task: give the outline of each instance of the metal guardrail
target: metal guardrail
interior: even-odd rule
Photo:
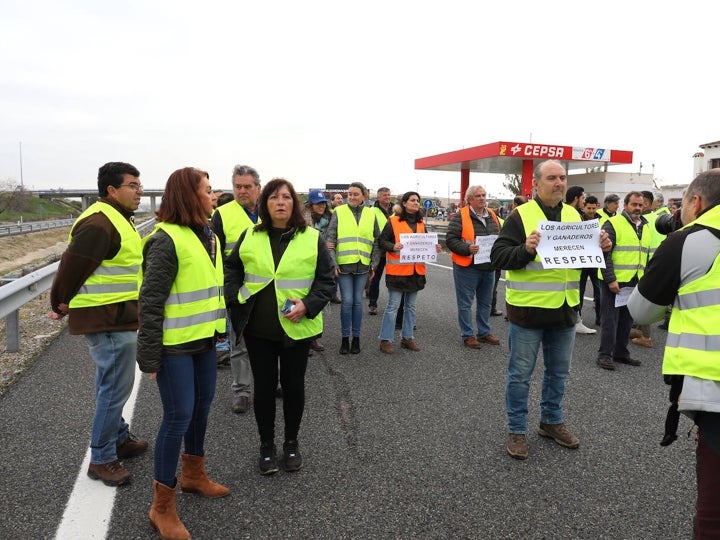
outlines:
[[[58,261],[12,281],[0,288],[0,318],[6,318],[6,351],[15,352],[19,350],[20,344],[19,311],[21,307],[44,292],[50,289],[59,265]],[[137,229],[141,236],[145,236],[150,233],[155,223],[154,217],[138,225]]]
[[[19,325],[19,309],[24,305],[50,288],[60,263],[56,262],[13,280],[0,288],[0,318],[6,318],[6,349],[9,353],[18,351],[20,346],[19,339],[20,330]],[[141,236],[146,236],[151,230],[155,223],[155,219],[149,219],[136,227]],[[444,244],[445,240],[445,233],[437,230],[439,243]]]
[[[68,219],[23,223],[12,225],[0,225],[0,237],[22,234],[55,228],[71,226],[74,222],[75,218],[71,219]]]

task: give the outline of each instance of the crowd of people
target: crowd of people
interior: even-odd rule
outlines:
[[[129,163],[111,162],[98,169],[98,199],[74,223],[51,290],[52,318],[69,317],[69,333],[84,335],[95,367],[96,404],[90,440],[91,457],[87,475],[112,487],[128,483],[132,476],[123,461],[146,453],[151,443],[133,434],[121,413],[134,384],[135,363],[157,383],[163,414],[154,443],[153,501],[149,511],[150,522],[162,538],[190,538],[176,510],[176,490],[211,498],[228,496],[231,490],[207,477],[204,442],[220,363],[231,364],[230,408],[239,415],[253,410],[259,438],[258,470],[263,475],[300,470],[303,464],[299,439],[305,404],[305,377],[309,355],[322,352],[323,312],[330,302],[340,303],[340,355],[360,354],[365,296],[369,315],[379,314],[380,282],[384,271],[387,294],[378,340],[380,353],[395,354],[395,332],[400,331],[400,347],[412,353],[422,350],[415,336],[417,294],[427,286],[426,263],[407,256],[406,243],[424,240],[426,249],[439,254],[441,244],[429,244],[420,194],[411,190],[392,200],[390,188],[380,187],[374,207],[368,204],[369,190],[358,181],[330,200],[321,190],[312,190],[303,202],[289,180],[277,177],[262,185],[258,171],[247,165],[236,165],[231,176],[233,194],[213,190],[208,172],[188,166],[169,175],[152,234],[141,240],[132,219],[143,192],[139,170]],[[595,324],[601,330],[596,364],[603,370],[614,371],[617,363],[639,366],[628,345],[653,347],[649,324],[666,316],[669,332],[662,369],[673,389],[671,412],[690,415],[698,426],[698,499],[695,532],[697,538],[720,532],[720,364],[711,322],[720,304],[714,294],[720,249],[720,168],[700,174],[689,186],[682,203],[683,229],[667,237],[653,226],[660,214],[670,212],[655,193],[632,191],[623,196],[607,195],[602,204],[580,186],[570,186],[563,163],[546,159],[533,170],[533,198],[516,197],[509,215],[490,203],[483,185],[468,186],[463,207],[449,220],[445,244],[451,255],[460,341],[468,350],[501,345],[492,331],[491,317],[504,314],[497,307],[497,284],[504,270],[509,353],[506,381],[507,455],[520,460],[528,459],[527,419],[530,383],[542,346],[543,368],[539,434],[568,449],[578,449],[581,441],[565,424],[562,405],[577,334],[596,334],[580,317],[588,278],[593,289]],[[538,253],[544,222],[577,223],[594,220],[603,267],[574,268],[546,265]],[[281,396],[284,427],[282,453],[278,452],[275,430],[277,398]]]

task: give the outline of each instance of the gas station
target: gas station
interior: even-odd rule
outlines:
[[[533,170],[536,164],[547,159],[555,159],[562,162],[568,172],[574,169],[584,169],[602,167],[607,173],[607,166],[632,164],[633,158],[632,151],[580,146],[569,146],[523,142],[498,141],[484,145],[416,159],[415,170],[460,171],[460,202],[464,205],[465,192],[469,186],[470,172],[512,175],[521,175],[521,193],[528,199],[532,197],[532,182]]]

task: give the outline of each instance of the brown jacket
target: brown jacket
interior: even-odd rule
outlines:
[[[59,304],[69,304],[80,288],[103,260],[112,259],[118,253],[121,243],[121,236],[106,216],[101,213],[95,213],[76,223],[73,229],[70,243],[63,255],[51,289],[50,298],[52,310],[57,313],[61,313]],[[74,308],[69,311],[69,334],[87,334],[112,331],[129,331],[138,329],[137,301],[127,301],[118,303],[86,308]],[[100,200],[111,205],[131,222],[133,213],[123,209],[108,199],[102,197]]]

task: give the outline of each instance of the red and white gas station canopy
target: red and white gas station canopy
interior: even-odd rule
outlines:
[[[561,161],[567,170],[593,167],[599,164],[611,165],[620,164],[631,164],[633,159],[632,151],[580,146],[570,146],[501,141],[484,145],[416,159],[415,170],[457,171],[461,172],[461,202],[469,183],[469,172],[508,174],[521,174],[522,194],[529,197],[532,191],[531,187],[533,170],[536,163],[549,159],[555,159]]]
[[[530,160],[537,162],[549,159],[556,159],[562,161],[567,170],[590,167],[604,163],[609,165],[618,164],[631,164],[633,157],[632,151],[592,147],[499,141],[484,145],[416,159],[415,169],[447,171],[457,171],[468,170],[472,172],[508,174],[523,174],[523,162]]]

